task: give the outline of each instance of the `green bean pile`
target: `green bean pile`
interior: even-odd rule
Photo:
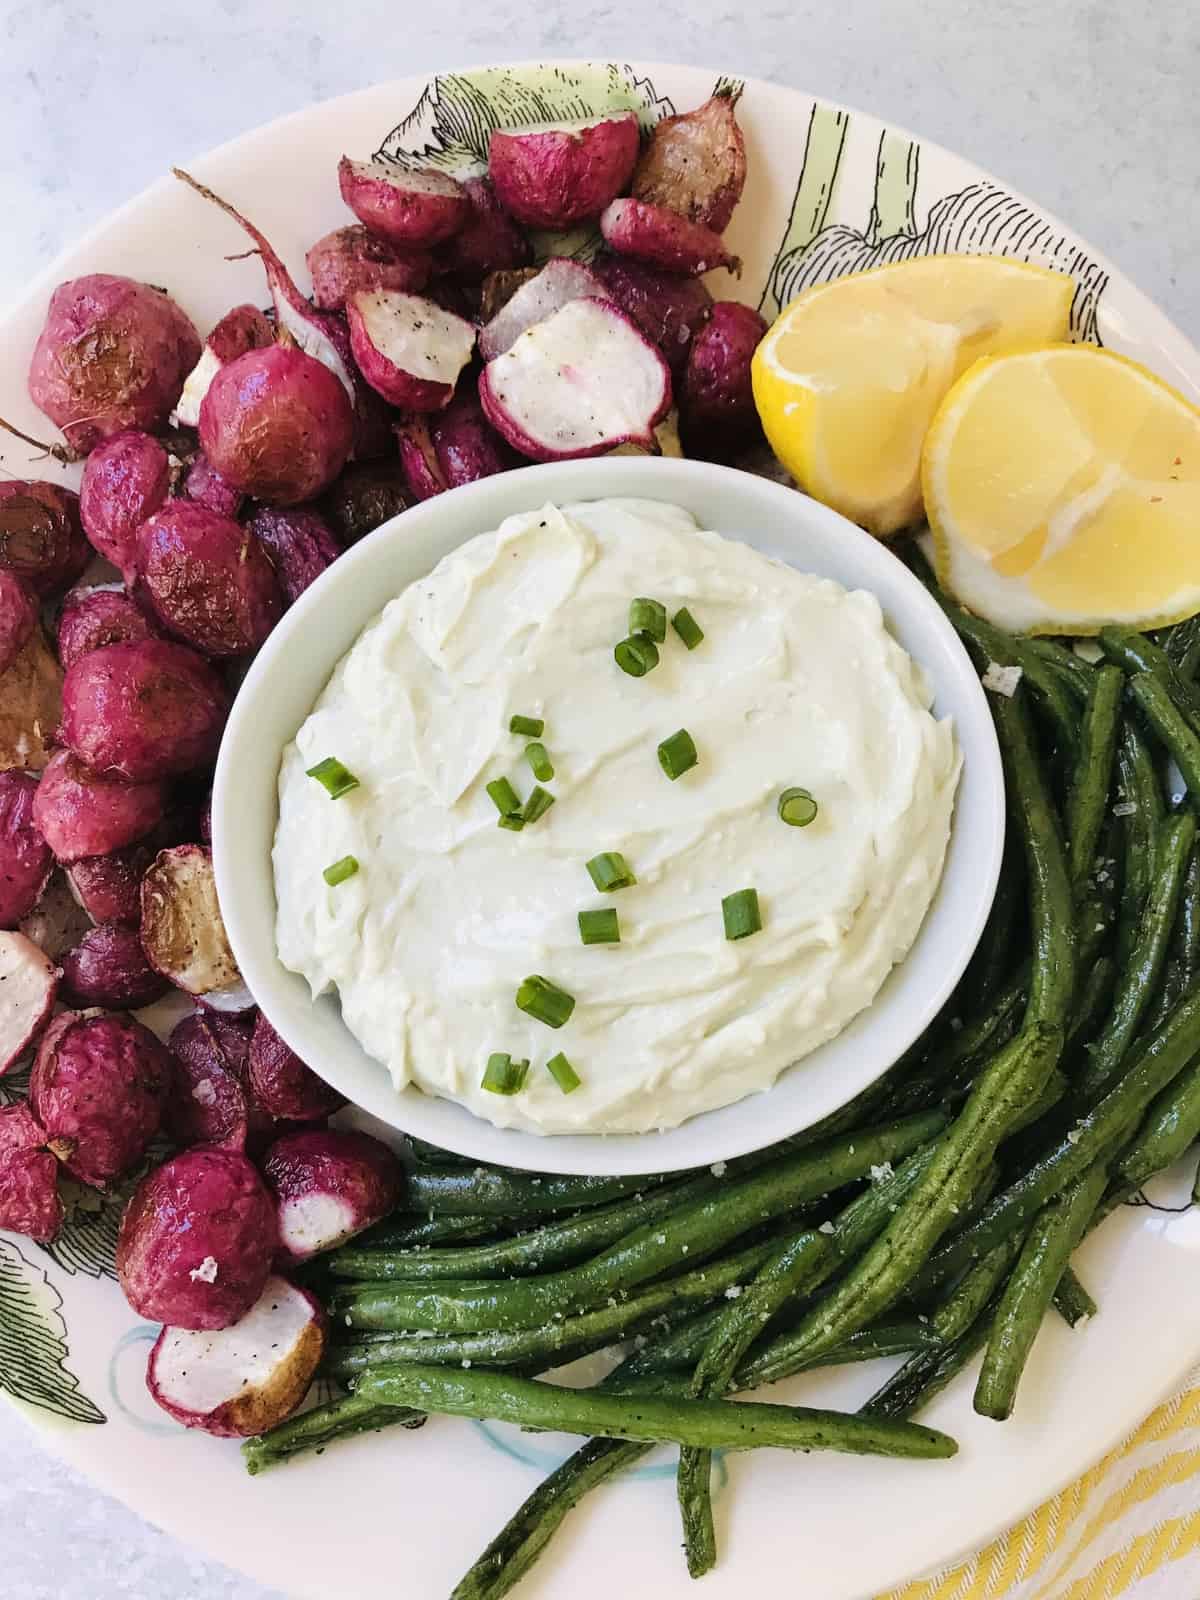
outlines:
[[[500,1600],[532,1565],[572,1508],[591,1490],[663,1442],[679,1448],[678,1491],[687,1567],[697,1577],[717,1561],[709,1482],[713,1449],[829,1449],[927,1459],[953,1455],[955,1442],[911,1419],[982,1350],[974,1408],[997,1421],[1010,1416],[1039,1325],[1052,1308],[1074,1327],[1098,1310],[1069,1263],[1082,1238],[1200,1138],[1200,862],[1195,799],[1200,793],[1200,620],[1146,635],[1109,626],[1087,658],[1060,641],[1007,636],[942,595],[915,546],[905,556],[940,602],[983,673],[990,662],[1022,669],[1016,692],[989,696],[1005,766],[1011,827],[998,892],[980,945],[943,1014],[887,1074],[823,1124],[772,1149],[697,1172],[633,1180],[533,1176],[465,1163],[414,1145],[408,1209],[311,1268],[336,1330],[325,1374],[346,1392],[243,1446],[250,1472],[363,1431],[443,1412],[591,1435],[528,1499],[459,1582],[452,1600]],[[855,1416],[759,1402],[730,1406],[726,1397],[814,1368],[886,1356],[906,1358]],[[590,1388],[539,1382],[553,1368],[617,1346],[624,1359]]]

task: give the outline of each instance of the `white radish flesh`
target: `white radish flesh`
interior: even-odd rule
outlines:
[[[483,329],[479,339],[480,351],[485,361],[490,361],[508,350],[527,329],[545,320],[569,301],[584,298],[609,298],[603,284],[588,268],[569,258],[552,258],[533,278],[521,285]]]
[[[364,378],[388,403],[413,411],[440,410],[451,399],[459,373],[471,358],[475,341],[474,325],[424,297],[392,291],[354,294],[347,303],[352,350]]]
[[[43,952],[21,932],[0,932],[0,1076],[7,1073],[37,1038],[53,1010],[60,974]]]

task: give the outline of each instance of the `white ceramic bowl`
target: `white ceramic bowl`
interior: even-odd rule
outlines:
[[[237,697],[217,764],[212,813],[214,855],[220,903],[238,964],[259,1005],[292,1048],[351,1101],[394,1127],[460,1154],[521,1168],[583,1173],[641,1173],[706,1164],[762,1147],[820,1120],[872,1082],[919,1035],[951,992],[979,937],[995,890],[1004,836],[1004,783],[993,724],[975,669],[936,603],[885,546],[810,498],[750,474],[695,461],[610,458],[529,467],[435,498],[376,531],[342,558],[291,608],[258,655]],[[386,602],[462,542],[497,525],[505,516],[544,504],[635,495],[678,503],[705,525],[809,571],[876,594],[895,636],[932,677],[937,714],[952,716],[965,761],[941,886],[908,957],[893,970],[873,1004],[836,1037],[785,1072],[772,1088],[661,1134],[547,1136],[496,1128],[457,1104],[409,1087],[400,1092],[344,1025],[336,998],[311,999],[304,979],[284,969],[276,956],[271,848],[277,817],[277,777],[281,756],[342,656]]]

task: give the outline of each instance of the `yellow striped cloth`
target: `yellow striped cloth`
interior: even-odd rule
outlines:
[[[955,1567],[890,1592],[880,1600],[1102,1600],[1200,1600],[1200,1370],[1180,1393],[1160,1407],[1142,1426],[1093,1469],[985,1549]]]

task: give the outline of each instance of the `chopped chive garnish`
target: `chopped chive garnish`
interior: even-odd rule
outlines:
[[[359,870],[359,863],[353,855],[347,855],[323,869],[323,877],[328,886],[335,887],[354,875]]]
[[[306,775],[317,779],[326,789],[332,799],[337,799],[359,786],[359,781],[336,757],[329,757],[320,761],[313,767],[306,770]]]
[[[804,827],[810,824],[818,814],[818,804],[808,790],[798,787],[792,787],[784,790],[780,796],[777,809],[781,820],[791,826]]]
[[[617,909],[604,908],[578,912],[578,923],[581,940],[584,945],[621,942]]]
[[[659,659],[659,654],[654,641],[645,635],[635,635],[621,641],[614,647],[614,657],[619,667],[629,675],[639,678],[657,666]]]
[[[657,643],[664,643],[666,636],[666,608],[657,600],[642,597],[634,599],[629,606],[629,633],[633,635],[644,634]]]
[[[703,632],[686,607],[676,612],[671,620],[672,626],[689,651],[695,649],[705,636]]]
[[[498,818],[497,826],[510,831],[521,831],[525,825],[525,817],[520,813],[512,815],[502,816]]]
[[[539,975],[532,975],[523,980],[516,993],[516,1006],[527,1014],[553,1028],[559,1028],[570,1018],[576,1003],[574,998],[549,980]]]
[[[635,885],[637,880],[622,854],[618,852],[608,852],[597,855],[587,862],[586,867],[596,888],[602,892],[609,892]]]
[[[555,770],[544,745],[538,741],[526,746],[525,755],[535,779],[540,783],[551,781],[555,775]]]
[[[514,788],[507,778],[501,778],[486,784],[486,791],[503,818],[513,816],[521,813],[521,802]]]
[[[515,1095],[523,1087],[530,1065],[528,1060],[513,1060],[507,1053],[493,1053],[489,1058],[481,1083],[483,1090],[503,1095]]]
[[[547,1061],[547,1068],[550,1073],[564,1094],[569,1093],[581,1085],[581,1080],[564,1054],[560,1052]]]
[[[544,731],[545,724],[543,719],[530,717],[519,714],[515,714],[510,718],[509,731],[514,734],[536,739],[541,737]]]
[[[696,748],[691,736],[686,729],[681,729],[658,745],[657,750],[659,762],[665,774],[673,781],[696,765],[698,760]]]
[[[548,811],[555,801],[555,797],[539,785],[532,790],[520,815],[522,823],[529,824],[535,822]]]
[[[722,903],[725,936],[727,940],[737,940],[753,934],[761,930],[762,925],[757,892],[753,887],[738,891],[723,898]]]

